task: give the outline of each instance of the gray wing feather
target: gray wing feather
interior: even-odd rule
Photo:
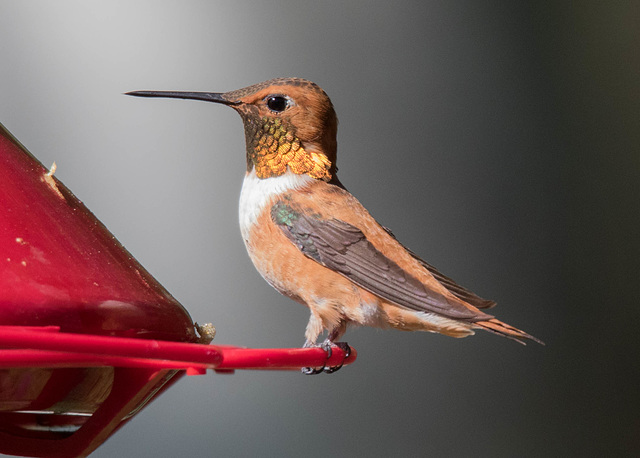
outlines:
[[[325,219],[299,211],[287,203],[280,201],[271,208],[272,220],[282,229],[284,233],[305,255],[326,267],[337,272],[371,293],[403,307],[417,311],[432,312],[449,318],[474,322],[489,319],[493,317],[479,311],[474,311],[454,301],[448,300],[444,295],[428,289],[418,280],[402,269],[399,265],[376,249],[358,228],[343,221],[335,219]]]

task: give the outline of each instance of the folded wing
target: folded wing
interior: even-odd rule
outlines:
[[[445,296],[439,292],[428,289],[424,284],[401,268],[398,264],[384,255],[370,242],[359,228],[338,219],[324,219],[317,215],[309,214],[284,201],[279,201],[271,208],[271,215],[273,220],[290,240],[308,257],[347,278],[360,287],[388,301],[411,310],[434,313],[448,318],[470,322],[485,321],[494,317],[479,310],[475,310]],[[456,296],[464,301],[465,296],[475,298],[474,302],[482,302],[483,306],[487,302],[479,298],[436,271],[414,255],[419,262],[439,281]]]

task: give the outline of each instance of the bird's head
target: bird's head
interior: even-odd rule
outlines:
[[[244,88],[224,93],[149,91],[131,92],[127,95],[150,97],[166,97],[203,100],[227,105],[235,109],[242,117],[245,129],[247,160],[247,171],[255,170],[258,177],[267,178],[284,174],[288,170],[297,174],[306,174],[314,178],[330,182],[337,171],[336,164],[337,143],[336,138],[338,121],[332,104],[326,93],[313,82],[298,78],[276,78]]]

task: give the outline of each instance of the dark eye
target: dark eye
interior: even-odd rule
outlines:
[[[279,113],[284,111],[289,105],[289,98],[281,95],[271,95],[266,98],[266,103],[268,108],[273,111]]]

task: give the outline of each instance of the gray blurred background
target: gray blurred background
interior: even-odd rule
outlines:
[[[238,231],[237,205],[244,169],[244,137],[240,118],[229,108],[201,102],[127,98],[121,93],[141,89],[227,91],[278,76],[299,76],[318,82],[332,98],[339,117],[339,177],[383,225],[392,228],[400,240],[444,272],[482,296],[497,300],[496,316],[543,339],[548,346],[520,345],[483,332],[461,341],[437,335],[361,329],[350,331],[345,338],[360,352],[357,363],[331,376],[308,377],[295,373],[242,372],[184,378],[94,453],[94,457],[257,456],[453,456],[616,456],[640,454],[638,351],[640,134],[640,9],[637,2],[486,2],[464,1],[382,2],[112,1],[0,2],[0,121],[47,166],[57,161],[59,177],[199,322],[213,322],[219,332],[214,343],[266,347],[301,346],[308,310],[275,293],[252,268]]]

